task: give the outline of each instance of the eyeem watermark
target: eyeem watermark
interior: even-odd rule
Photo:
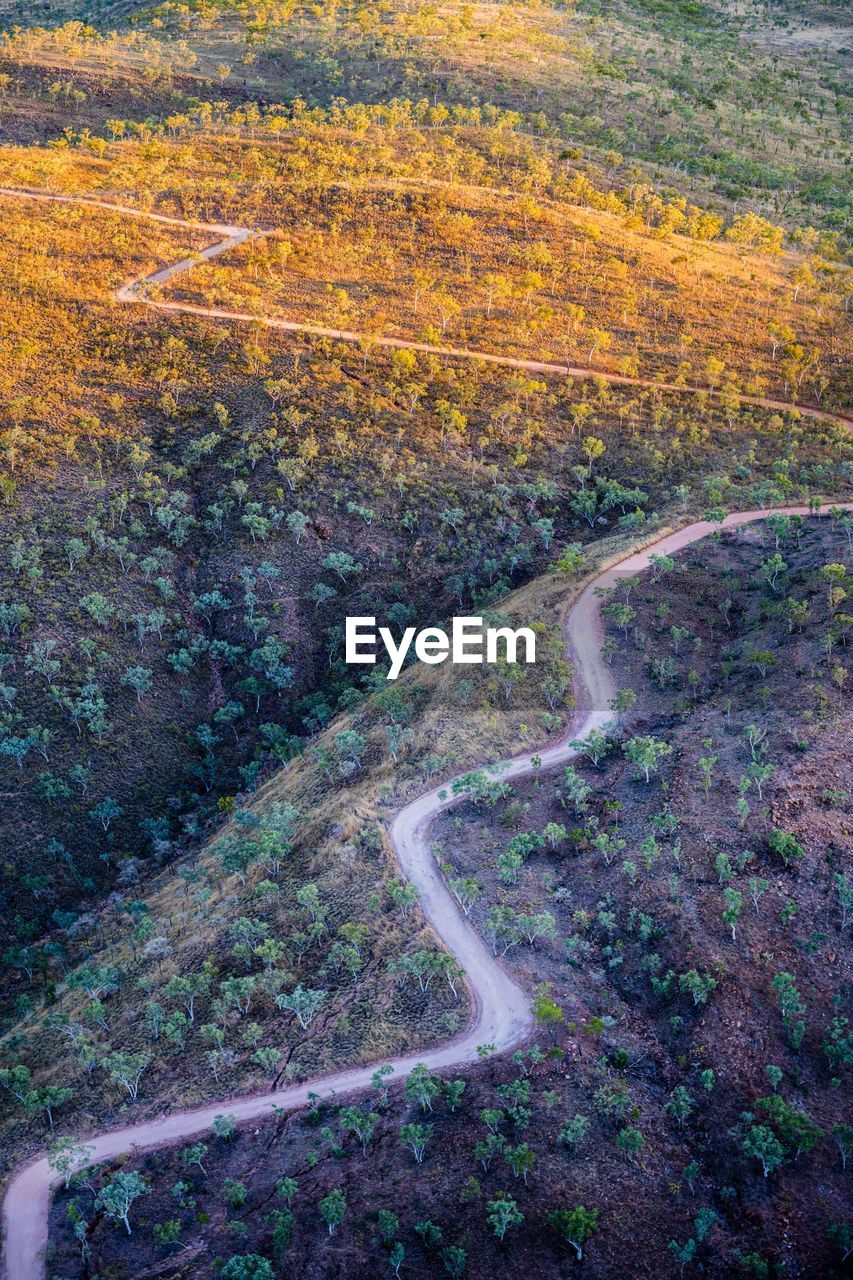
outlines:
[[[536,637],[532,629],[524,627],[514,630],[508,627],[484,628],[482,617],[453,617],[450,635],[442,628],[426,628],[418,632],[414,627],[406,628],[398,644],[388,627],[376,628],[376,617],[347,617],[345,627],[345,659],[348,664],[376,664],[380,642],[391,661],[387,678],[394,680],[399,676],[412,645],[418,660],[431,666],[449,660],[455,664],[475,664],[524,661],[529,664],[535,662]],[[523,650],[523,660],[519,656],[520,646]]]

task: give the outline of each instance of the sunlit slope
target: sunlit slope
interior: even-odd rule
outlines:
[[[233,109],[250,101],[328,106],[337,100],[371,103],[400,98],[425,101],[443,114],[455,108],[512,111],[523,131],[552,150],[579,149],[588,168],[604,177],[622,165],[639,164],[644,177],[657,177],[689,194],[733,208],[743,199],[770,216],[843,229],[850,198],[845,146],[844,81],[849,44],[840,10],[819,19],[830,36],[820,44],[789,37],[788,24],[805,25],[806,16],[747,6],[592,0],[575,7],[549,0],[527,0],[522,4],[337,3],[305,4],[289,0],[258,6],[233,2],[216,5],[92,6],[92,25],[56,26],[60,11],[30,12],[24,29],[8,37],[0,52],[8,82],[0,124],[12,139],[59,135],[63,128],[108,136],[110,119],[168,129],[166,122],[191,113],[200,101]]]

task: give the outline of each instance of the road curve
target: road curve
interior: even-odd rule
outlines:
[[[436,786],[404,807],[390,823],[390,837],[402,870],[419,892],[421,908],[436,934],[465,970],[474,1004],[473,1019],[464,1034],[436,1048],[390,1060],[397,1080],[405,1077],[420,1061],[434,1070],[474,1063],[479,1045],[492,1044],[498,1052],[506,1052],[524,1041],[534,1030],[528,995],[493,955],[448,891],[430,848],[428,829],[435,816],[453,802],[450,781]],[[618,562],[590,581],[564,617],[563,630],[570,659],[575,663],[576,713],[564,734],[547,747],[515,757],[496,767],[504,779],[518,778],[532,772],[534,756],[542,762],[536,767],[546,771],[577,757],[569,743],[613,719],[609,703],[615,691],[612,673],[601,657],[601,591],[648,567],[652,555],[671,554],[719,530],[721,525],[700,520],[667,535]],[[243,1122],[270,1115],[274,1109],[293,1110],[306,1104],[310,1092],[326,1098],[365,1089],[379,1063],[355,1067],[266,1094],[226,1098],[215,1103],[84,1138],[91,1163],[104,1162],[125,1153],[137,1153],[185,1140],[209,1130],[216,1115],[226,1113]],[[12,1177],[3,1202],[4,1280],[43,1280],[52,1187],[58,1182],[43,1155],[19,1169]],[[765,518],[774,512],[755,510],[728,514],[721,527],[727,530]],[[809,515],[807,507],[776,508],[776,514]],[[836,505],[853,511],[853,502]]]
[[[612,385],[637,387],[681,395],[705,394],[714,398],[721,393],[709,388],[624,375],[593,368],[507,356],[468,348],[448,347],[388,336],[377,336],[358,331],[325,327],[266,315],[151,298],[146,291],[152,285],[161,285],[190,270],[201,261],[215,258],[244,242],[269,236],[270,231],[186,220],[87,197],[0,187],[0,196],[89,206],[195,231],[208,231],[222,238],[196,254],[122,286],[113,296],[117,302],[142,304],[158,310],[238,323],[255,323],[269,328],[353,344],[414,351],[449,359],[473,361],[535,373],[587,380],[600,377]],[[740,395],[741,404],[783,412],[795,411],[813,419],[853,425],[853,414],[826,410],[812,405],[766,397]]]

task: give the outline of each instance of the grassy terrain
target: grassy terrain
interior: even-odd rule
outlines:
[[[93,1036],[78,1044],[84,1112],[102,1114],[102,1080],[87,1069],[108,1047],[142,1053],[147,1032],[135,969],[151,996],[202,954],[216,957],[207,993],[242,973],[232,954],[233,886],[220,886],[221,859],[210,855],[210,923],[187,916],[189,884],[200,846],[231,812],[248,810],[260,783],[291,756],[308,749],[285,783],[300,814],[321,810],[325,791],[355,760],[312,739],[339,713],[361,707],[365,695],[340,662],[343,616],[368,611],[393,624],[441,620],[461,606],[492,607],[572,541],[596,544],[603,532],[627,538],[659,529],[662,511],[826,496],[846,490],[849,443],[831,426],[686,397],[615,393],[604,384],[532,379],[421,357],[290,341],[270,332],[111,306],[105,297],[115,283],[186,252],[186,237],[155,226],[143,252],[143,222],[91,210],[8,202],[9,315],[36,310],[35,351],[8,332],[7,427],[4,764],[7,830],[24,833],[31,855],[23,877],[13,856],[6,863],[8,1054],[35,1068],[48,1057],[64,1072],[44,1017],[58,1011],[75,1026],[90,1003],[64,991],[65,975],[94,944],[118,955],[117,1015],[86,1014]],[[344,981],[306,1048],[287,1047],[293,1070],[303,1074],[342,1054],[368,1058],[451,1027],[455,998],[432,1019],[386,996],[385,962],[412,938],[384,926],[389,901],[365,888],[364,917],[380,937],[363,1008],[346,1013],[352,974],[332,969]],[[101,158],[66,152],[10,151],[10,180],[60,190],[133,192],[146,161],[144,147],[119,144]],[[338,898],[344,887],[331,869],[339,846],[329,834],[344,823],[367,886],[389,878],[372,865],[375,810],[351,831],[352,795],[339,817],[302,831],[286,894],[265,904],[270,919],[296,934],[307,921],[295,895],[319,858]],[[455,742],[454,714],[436,709],[445,746],[410,761],[409,730],[430,733],[418,696],[381,711],[367,765],[423,780],[476,756],[476,740]],[[178,1072],[188,1029],[178,1024],[169,1054],[148,1076],[150,1098],[181,1100],[264,1074],[253,1054],[276,1045],[275,982],[252,1019],[265,1028],[260,1041],[228,1045],[222,1072],[214,1040],[211,1075],[187,1088]],[[212,161],[211,187],[199,193],[181,148],[158,143],[163,163],[148,192],[167,213],[236,218],[242,194],[224,181],[237,150]],[[516,738],[547,729],[562,700],[516,718]],[[508,692],[496,681],[473,696],[487,718],[502,714]],[[126,907],[107,931],[97,893],[116,886]],[[39,272],[48,233],[66,267],[55,283]],[[326,990],[326,950],[313,956],[316,988]],[[162,862],[172,866],[164,889],[146,879]],[[94,259],[87,247],[99,232],[111,253]],[[295,980],[298,946],[281,973]],[[257,910],[250,884],[245,912]]]
[[[257,7],[242,3],[153,7],[91,27],[29,27],[9,40],[5,52],[11,78],[8,128],[29,139],[43,125],[31,99],[50,99],[50,86],[61,81],[73,96],[71,124],[97,128],[122,104],[132,105],[137,83],[146,85],[154,119],[183,113],[193,102],[258,98],[286,103],[298,96],[310,107],[326,106],[336,99],[368,103],[406,97],[475,106],[494,105],[518,114],[527,131],[555,147],[587,149],[592,163],[605,169],[623,156],[674,183],[722,202],[752,199],[765,211],[842,228],[849,191],[842,135],[846,108],[842,80],[849,55],[842,11],[834,7],[820,19],[833,35],[823,46],[776,38],[790,34],[778,9],[716,5],[589,2],[576,7],[538,1],[521,4],[434,5],[276,4]]]
[[[0,1112],[4,1172],[59,1134],[81,1132],[442,1041],[467,1021],[471,996],[396,874],[385,828],[394,810],[434,781],[547,739],[567,722],[575,693],[558,632],[561,611],[597,567],[688,518],[739,508],[849,498],[852,455],[842,425],[749,407],[747,394],[850,407],[848,39],[842,6],[635,0],[459,4],[204,0],[159,4],[0,1],[0,155],[3,184],[112,201],[181,218],[264,228],[268,235],[173,282],[166,296],[365,332],[360,346],[114,302],[114,289],[209,244],[207,235],[90,208],[0,198]],[[834,1141],[848,1063],[839,882],[850,813],[844,759],[849,525],[835,518],[705,543],[608,604],[608,640],[627,718],[601,761],[453,812],[435,832],[436,851],[472,918],[542,999],[542,1055],[479,1064],[431,1117],[392,1090],[362,1158],[335,1107],[210,1146],[204,1172],[173,1151],[148,1159],[135,1234],[115,1233],[86,1190],[55,1209],[52,1274],[230,1274],[225,1259],[258,1252],[277,1275],[454,1274],[464,1248],[470,1274],[562,1273],[573,1255],[548,1215],[581,1204],[599,1212],[583,1265],[614,1279],[628,1254],[647,1275],[676,1275],[693,1260],[709,1275],[837,1274],[844,1191]],[[344,618],[365,613],[394,628],[442,623],[458,612],[514,617],[541,629],[534,670],[411,668],[396,685],[342,662]],[[717,397],[541,376],[375,346],[380,334],[554,360],[706,387]],[[516,1155],[482,1166],[480,1112],[529,1071],[531,1104],[497,1126]],[[621,747],[631,735],[662,742],[660,770],[640,785]],[[400,1148],[401,1123],[436,1124],[423,1166]],[[525,1215],[500,1244],[488,1216],[503,1192]],[[348,1200],[344,1223],[331,1236],[316,1206],[338,1187]],[[766,1121],[772,1168],[765,1182],[748,1131]],[[286,1173],[300,1180],[291,1224],[274,1183]],[[577,1113],[590,1120],[577,1154],[558,1135]],[[558,827],[522,851],[516,837]]]
[[[842,639],[850,623],[831,591],[845,579],[824,569],[846,554],[848,527],[828,520],[761,528],[697,546],[619,590],[614,605],[628,598],[635,617],[614,619],[605,641],[619,684],[637,696],[605,758],[510,787],[491,805],[464,805],[443,815],[433,832],[448,875],[468,882],[472,918],[543,1000],[540,1049],[463,1071],[461,1101],[438,1094],[422,1107],[411,1087],[360,1104],[372,1131],[362,1152],[345,1107],[327,1105],[228,1141],[210,1138],[200,1166],[189,1165],[180,1150],[147,1157],[140,1167],[149,1192],[134,1209],[134,1242],[91,1212],[92,1197],[109,1173],[55,1205],[55,1263],[61,1275],[80,1275],[79,1251],[66,1224],[82,1214],[93,1266],[129,1276],[150,1257],[191,1256],[196,1273],[211,1276],[224,1259],[252,1252],[273,1260],[278,1275],[303,1258],[311,1276],[378,1270],[399,1241],[410,1266],[441,1275],[447,1244],[466,1250],[468,1274],[513,1275],[533,1258],[546,1275],[561,1275],[571,1251],[549,1215],[581,1204],[598,1214],[584,1263],[595,1276],[622,1276],[628,1246],[641,1258],[637,1274],[676,1276],[694,1258],[712,1275],[781,1274],[783,1262],[809,1277],[840,1275],[846,1186],[841,1159],[850,1143],[842,1099],[851,1053],[841,1004],[846,972],[843,850],[849,839],[849,775],[839,754],[848,728]],[[619,744],[651,735],[671,751],[646,783]],[[500,1197],[512,1199],[523,1217],[500,1244],[489,1217]],[[337,1187],[347,1200],[344,1221],[329,1241],[320,1204]],[[406,1123],[427,1126],[425,1161],[417,1165],[400,1138]],[[533,946],[513,918],[541,921]],[[786,563],[771,587],[765,566],[778,552]],[[297,1180],[291,1207],[276,1184],[285,1176]],[[640,1224],[626,1208],[641,1191],[646,1207]],[[151,1227],[175,1222],[169,1244]],[[516,864],[505,858],[533,836]],[[419,1222],[442,1229],[441,1246]]]
[[[354,180],[326,192],[319,210],[314,192],[294,193],[291,174],[294,159],[285,154],[254,218],[263,226],[274,226],[286,208],[288,222],[270,239],[253,242],[168,284],[162,296],[336,327],[586,366],[712,387],[728,386],[736,404],[738,390],[843,404],[846,333],[843,274],[825,262],[815,275],[800,254],[768,259],[729,243],[709,244],[702,229],[709,221],[698,207],[653,209],[642,192],[619,214],[586,207],[582,191],[568,192],[566,201],[497,195],[495,191],[416,181],[406,190],[393,178],[387,191],[375,191]]]
[[[396,623],[444,618],[465,602],[492,604],[547,562],[561,542],[610,530],[651,531],[665,505],[768,502],[844,491],[849,444],[837,429],[696,398],[612,391],[605,385],[534,379],[412,355],[292,342],[268,331],[115,307],[107,299],[115,285],[202,244],[196,235],[103,211],[7,199],[4,360],[5,552],[4,772],[9,830],[25,831],[33,859],[23,880],[7,862],[7,937],[18,944],[34,942],[42,926],[150,856],[173,857],[239,792],[251,793],[261,775],[299,749],[354,692],[338,652],[343,618],[355,609]],[[13,152],[13,181],[91,192],[96,182],[122,191],[143,157],[120,150],[112,161]],[[188,173],[168,151],[161,208],[178,212],[188,196]],[[213,191],[196,215],[232,217],[238,200]],[[46,243],[52,243],[57,269],[45,272]],[[19,316],[34,316],[23,337]],[[92,256],[92,239],[110,249]]]
[[[102,909],[61,915],[62,926],[42,948],[16,948],[9,952],[22,1018],[3,1040],[2,1057],[31,1067],[40,1087],[75,1081],[64,1111],[82,1127],[118,1118],[128,1110],[120,1090],[105,1092],[102,1062],[108,1053],[142,1054],[148,1060],[136,1110],[194,1102],[273,1079],[298,1080],[345,1060],[370,1060],[445,1037],[467,1020],[468,999],[459,978],[425,992],[401,983],[394,967],[406,951],[438,954],[414,902],[400,891],[382,827],[388,814],[431,782],[469,765],[500,759],[521,743],[534,744],[561,726],[572,706],[571,677],[556,630],[559,617],[581,584],[562,572],[537,579],[507,599],[500,614],[537,625],[545,657],[525,679],[497,678],[486,669],[466,679],[449,667],[408,670],[394,689],[383,685],[367,699],[350,699],[353,710],[314,740],[306,755],[273,774],[253,795],[219,806],[231,814],[205,849],[193,842],[176,862],[176,850],[160,849],[171,861],[161,874],[140,882],[138,861],[122,862],[119,892]],[[274,1001],[298,985],[326,993],[316,1020],[299,1029]],[[589,570],[624,552],[626,536],[613,534],[598,547]],[[8,1151],[29,1140],[19,1107],[9,1109]],[[174,980],[190,974],[199,991],[191,1021]],[[240,1009],[234,979],[248,982],[249,1009]],[[187,1078],[184,1068],[187,1052],[197,1055],[203,1070]],[[107,979],[103,992],[90,982],[93,973]],[[277,949],[256,951],[268,936]],[[298,895],[307,883],[313,889],[305,902]],[[258,1061],[257,1050],[270,1051],[270,1061]]]

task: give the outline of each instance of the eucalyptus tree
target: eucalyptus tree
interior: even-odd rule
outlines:
[[[338,1189],[334,1189],[325,1197],[319,1201],[318,1208],[322,1219],[327,1226],[330,1237],[343,1222],[346,1212],[346,1199],[342,1191]]]
[[[188,1167],[197,1166],[206,1177],[206,1172],[203,1161],[208,1152],[208,1148],[205,1143],[199,1142],[184,1149],[181,1153],[181,1163]]]
[[[666,1111],[676,1122],[682,1128],[693,1112],[696,1101],[684,1085],[678,1085],[673,1090],[665,1107]]]
[[[784,1162],[784,1149],[772,1130],[768,1126],[760,1125],[752,1125],[747,1132],[742,1143],[744,1152],[749,1156],[759,1161],[765,1178]]]
[[[328,992],[324,990],[304,988],[300,983],[291,994],[279,994],[276,998],[275,1002],[278,1008],[292,1013],[296,1018],[302,1030],[306,1031],[319,1012],[328,997]]]
[[[777,974],[772,981],[772,987],[777,996],[782,1020],[792,1048],[799,1049],[805,1034],[805,1023],[802,1016],[805,1012],[806,1007],[791,974],[783,971]]]
[[[48,1165],[63,1177],[66,1190],[92,1167],[89,1156],[93,1148],[68,1137],[55,1139],[48,1151]]]
[[[152,1055],[144,1052],[112,1052],[101,1060],[101,1065],[108,1074],[111,1081],[125,1089],[132,1102],[137,1100],[141,1077],[152,1061]]]
[[[612,742],[608,732],[611,726],[605,726],[604,730],[592,729],[585,739],[573,739],[570,744],[571,748],[578,754],[587,756],[596,767],[603,760],[612,746]]]
[[[378,1068],[372,1073],[371,1080],[371,1086],[376,1090],[383,1105],[388,1104],[390,1088],[389,1078],[394,1072],[394,1068],[389,1064],[384,1064]]]
[[[367,1148],[373,1137],[376,1125],[379,1120],[379,1115],[374,1112],[367,1112],[356,1106],[352,1106],[343,1109],[340,1114],[340,1123],[344,1131],[353,1133],[361,1144],[362,1154],[366,1154]]]
[[[269,1260],[260,1255],[254,1254],[242,1254],[234,1256],[227,1261],[222,1268],[221,1273],[222,1280],[274,1280],[275,1272],[273,1267]]]
[[[615,1141],[616,1148],[630,1160],[634,1160],[639,1154],[645,1145],[645,1138],[641,1131],[633,1126],[626,1126],[618,1132]]]
[[[503,1242],[508,1230],[522,1225],[524,1221],[524,1215],[519,1209],[516,1201],[502,1195],[500,1198],[487,1202],[487,1219],[499,1241]]]
[[[571,1151],[577,1150],[583,1141],[589,1127],[589,1118],[577,1112],[573,1118],[564,1122],[559,1131],[559,1141]]]
[[[731,929],[732,941],[736,940],[736,934],[737,924],[743,909],[743,894],[739,891],[727,886],[724,890],[725,905],[722,914],[723,922]]]
[[[423,1124],[409,1123],[400,1127],[400,1139],[404,1147],[411,1151],[417,1164],[422,1164],[426,1149],[432,1133],[432,1126]]]
[[[476,1143],[474,1149],[475,1158],[479,1161],[483,1168],[484,1172],[488,1172],[493,1160],[505,1151],[508,1145],[506,1137],[502,1133],[489,1132],[484,1139]]]
[[[718,980],[709,974],[700,974],[696,969],[692,969],[679,976],[679,990],[692,996],[694,1006],[701,1006],[707,1004],[708,998],[711,993],[718,986]]]
[[[598,1231],[598,1209],[588,1209],[581,1204],[571,1209],[556,1210],[549,1213],[548,1218],[549,1225],[558,1233],[563,1240],[575,1249],[578,1262],[582,1261],[584,1244]]]
[[[128,1236],[132,1232],[130,1221],[130,1210],[137,1199],[151,1191],[146,1179],[135,1170],[116,1173],[102,1188],[95,1199],[95,1207],[110,1218],[125,1225]]]
[[[412,1069],[406,1081],[405,1092],[407,1100],[416,1102],[424,1112],[433,1110],[433,1103],[441,1090],[441,1081],[437,1076],[433,1076],[425,1064],[419,1063]]]
[[[623,751],[630,762],[634,764],[648,784],[652,772],[656,772],[665,759],[672,754],[673,748],[668,744],[651,736],[636,736],[623,745]]]

